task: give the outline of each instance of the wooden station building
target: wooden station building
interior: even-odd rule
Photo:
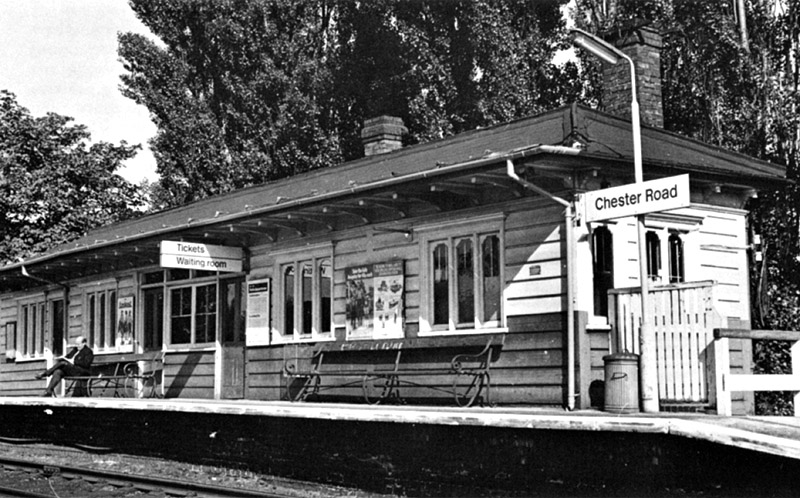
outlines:
[[[0,367],[0,394],[8,396],[41,394],[45,381],[33,379],[80,334],[87,337],[98,360],[160,360],[158,391],[166,397],[220,399],[280,400],[287,396],[286,362],[308,362],[323,343],[339,367],[381,368],[396,358],[387,351],[420,346],[403,358],[404,368],[435,369],[492,337],[491,397],[498,404],[551,405],[585,408],[592,405],[593,386],[603,379],[603,355],[620,351],[637,352],[639,264],[635,217],[587,222],[585,201],[587,193],[634,182],[630,121],[577,105],[415,146],[401,147],[402,121],[384,116],[364,124],[365,158],[200,201],[95,230],[84,237],[23,262],[0,267],[0,330],[7,357]],[[690,206],[646,215],[648,268],[657,338],[659,397],[662,403],[714,404],[707,354],[714,327],[748,328],[750,316],[747,203],[761,189],[775,188],[785,181],[785,168],[672,134],[647,118],[642,133],[645,181],[689,174]],[[451,380],[425,375],[400,393],[402,398],[426,404],[448,401],[439,388]],[[342,382],[326,392],[334,399],[361,400],[361,384]],[[747,371],[751,357],[746,345],[733,348],[731,364]],[[752,405],[743,395],[734,410],[746,413]]]

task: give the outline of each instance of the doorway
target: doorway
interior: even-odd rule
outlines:
[[[245,281],[244,277],[220,280],[220,320],[221,366],[221,399],[244,399],[246,366],[245,355],[245,308],[243,302],[243,296],[245,296]]]

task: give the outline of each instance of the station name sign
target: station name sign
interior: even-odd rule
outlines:
[[[589,192],[585,193],[585,201],[586,221],[591,222],[638,215],[653,212],[672,210],[690,205],[690,197],[689,174],[684,174],[640,183],[636,183]]]
[[[243,268],[243,252],[242,248],[195,243],[172,241],[160,241],[160,261],[161,267],[168,268],[194,269],[210,271],[229,272],[241,272]]]

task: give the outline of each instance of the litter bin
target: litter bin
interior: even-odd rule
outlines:
[[[603,356],[605,377],[604,404],[604,411],[616,413],[639,413],[639,383],[638,368],[639,356],[631,353],[617,353]]]

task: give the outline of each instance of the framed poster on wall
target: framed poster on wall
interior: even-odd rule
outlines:
[[[270,301],[271,283],[270,279],[264,279],[260,280],[252,280],[247,283],[246,340],[246,346],[262,346],[270,344]]]
[[[347,340],[394,338],[402,338],[404,334],[404,317],[403,306],[404,284],[404,261],[393,261],[389,262],[345,268],[346,290],[346,336]]]
[[[134,320],[134,296],[126,296],[124,297],[119,297],[117,303],[117,320],[116,349],[120,352],[133,352]]]

